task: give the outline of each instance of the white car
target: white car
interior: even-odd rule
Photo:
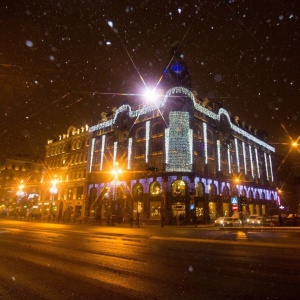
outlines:
[[[219,218],[215,220],[215,226],[223,226],[223,221],[225,217],[219,217]]]
[[[224,227],[228,227],[241,226],[242,224],[241,220],[237,218],[229,217],[225,217],[223,221],[222,227],[223,226]]]
[[[260,216],[256,214],[253,215],[250,215],[247,219],[246,221],[247,225],[254,225],[255,221],[256,218]]]
[[[258,226],[264,226],[266,223],[266,219],[263,217],[256,217],[258,218],[254,219],[254,223],[251,225]]]

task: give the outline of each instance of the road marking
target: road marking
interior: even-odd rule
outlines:
[[[180,241],[185,242],[204,243],[217,244],[238,245],[249,246],[262,247],[279,248],[300,249],[300,245],[287,244],[269,243],[260,242],[256,242],[250,241],[252,242],[234,241],[214,240],[205,239],[191,238],[171,237],[167,237],[153,236],[149,238],[151,239],[158,240]]]
[[[248,237],[245,232],[239,231],[237,233],[237,239],[240,240],[248,240]]]

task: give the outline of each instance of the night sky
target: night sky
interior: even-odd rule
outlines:
[[[155,0],[70,0],[66,1],[52,0],[2,0],[0,15],[0,156],[4,157],[20,153],[43,156],[47,140],[66,132],[69,126],[81,127],[87,124],[91,126],[97,124],[102,111],[110,111],[116,105],[120,105],[132,97],[121,94],[140,94],[144,88],[143,80],[149,87],[156,84],[171,56],[171,44],[177,39],[180,43],[184,61],[189,68],[193,88],[200,97],[219,102],[233,115],[260,130],[268,132],[270,143],[288,143],[300,135],[299,37],[300,33],[299,19],[300,1],[282,0],[173,1]],[[289,152],[289,145],[279,146],[279,151]]]

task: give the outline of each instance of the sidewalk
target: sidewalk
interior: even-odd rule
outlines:
[[[266,226],[248,226],[226,227],[217,227],[214,223],[208,224],[199,224],[196,226],[193,224],[175,224],[169,225],[169,224],[161,226],[161,220],[145,220],[141,219],[139,225],[136,224],[136,220],[134,220],[132,224],[128,221],[124,221],[120,223],[116,222],[112,224],[107,224],[107,219],[97,220],[92,218],[88,218],[84,220],[80,219],[70,220],[67,222],[57,222],[57,220],[41,219],[30,219],[22,217],[17,218],[13,217],[6,217],[0,219],[6,220],[21,221],[37,223],[61,224],[70,225],[95,226],[99,226],[127,228],[138,228],[136,227],[145,228],[186,228],[203,229],[207,228],[224,231],[287,231],[291,230],[294,231],[300,231],[300,226],[295,227],[289,226],[272,226],[274,227]]]

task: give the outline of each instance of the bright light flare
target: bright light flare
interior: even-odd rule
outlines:
[[[155,89],[151,90],[153,89],[147,89],[143,94],[143,96],[146,100],[148,102],[155,102],[157,100],[158,96],[158,94],[157,94]]]
[[[123,172],[122,171],[121,169],[115,169],[113,170],[112,171],[113,176],[114,175],[117,175]]]
[[[292,143],[292,147],[297,147],[298,145],[298,143],[296,141]]]
[[[59,181],[55,179],[53,180],[52,181],[52,185],[50,189],[49,190],[51,194],[57,194],[58,193],[58,189],[56,185],[58,182]]]

